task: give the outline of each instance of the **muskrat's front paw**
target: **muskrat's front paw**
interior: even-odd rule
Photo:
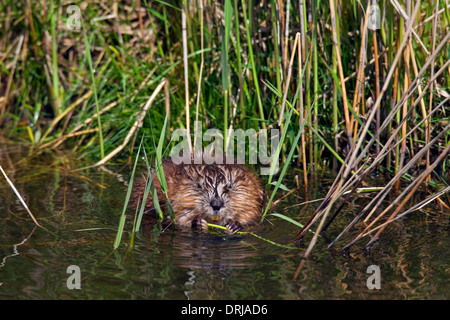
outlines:
[[[233,234],[234,234],[239,231],[243,229],[239,221],[230,221],[226,226],[228,233]]]
[[[192,220],[192,229],[197,230],[203,231],[207,231],[208,230],[208,226],[207,221],[203,219],[197,219],[199,218]]]

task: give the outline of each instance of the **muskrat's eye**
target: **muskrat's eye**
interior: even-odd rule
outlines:
[[[222,192],[222,193],[226,194],[227,193],[231,190],[231,184],[224,186]]]

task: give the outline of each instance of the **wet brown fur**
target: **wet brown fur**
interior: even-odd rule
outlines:
[[[224,226],[231,226],[233,232],[255,225],[261,221],[263,208],[265,203],[265,195],[260,183],[253,173],[243,165],[233,164],[174,164],[171,159],[163,160],[163,168],[168,190],[168,198],[175,214],[176,225],[185,228],[193,228],[198,221],[218,224]],[[135,206],[144,193],[147,177],[143,177],[135,183],[132,201]],[[166,198],[162,191],[156,173],[153,178],[160,205],[163,209],[166,204]],[[149,194],[146,205],[146,212],[154,212],[153,202]],[[211,204],[219,204],[220,209],[216,211]]]

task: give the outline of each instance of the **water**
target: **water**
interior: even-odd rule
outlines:
[[[328,238],[333,239],[373,195],[364,195],[351,202],[328,231],[325,238],[320,237],[311,257],[300,272],[297,281],[292,280],[311,236],[307,237],[306,242],[295,249],[278,246],[251,235],[227,236],[219,232],[205,234],[183,232],[146,222],[133,247],[129,246],[130,234],[126,233],[118,250],[113,251],[113,245],[126,191],[130,168],[126,166],[110,166],[108,171],[96,169],[72,171],[83,164],[64,153],[37,154],[35,150],[3,140],[0,144],[0,163],[22,195],[33,213],[45,229],[36,227],[5,180],[0,175],[0,299],[229,299],[234,300],[265,299],[446,299],[449,295],[449,214],[417,212],[388,228],[381,239],[368,254],[361,249],[367,241],[358,243],[344,256],[339,250],[359,232],[360,228],[338,243],[335,250],[325,250]],[[290,245],[298,230],[295,226],[281,219],[271,216],[256,234],[282,245]],[[302,190],[283,199],[275,211],[305,222],[320,202],[291,207],[306,200]],[[329,175],[321,175],[311,182],[309,200],[322,198],[334,179]],[[368,290],[367,280],[372,275],[366,271],[371,264],[379,267],[381,289]],[[69,289],[71,273],[67,273],[67,268],[73,264],[80,268],[80,289]],[[133,211],[129,210],[125,230],[132,230]],[[285,183],[291,188],[295,185],[289,177]],[[290,177],[297,173],[292,170]]]

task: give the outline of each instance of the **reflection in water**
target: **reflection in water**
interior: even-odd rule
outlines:
[[[355,226],[354,234],[336,244],[332,251],[326,250],[329,239],[333,239],[370,199],[371,195],[361,195],[346,206],[346,212],[333,222],[324,237],[320,237],[315,250],[296,281],[291,281],[306,247],[301,245],[293,250],[278,247],[249,235],[228,236],[218,231],[213,233],[182,232],[173,228],[149,223],[145,224],[133,247],[129,247],[129,234],[125,235],[119,250],[113,251],[113,244],[126,190],[127,172],[120,172],[125,178],[121,181],[117,175],[119,169],[108,169],[115,174],[100,170],[77,172],[70,170],[75,164],[63,155],[37,155],[19,145],[0,141],[0,162],[36,217],[46,229],[36,228],[10,188],[0,180],[0,299],[293,299],[405,299],[418,298],[445,299],[450,294],[448,284],[449,239],[448,234],[449,217],[422,210],[389,227],[383,237],[372,249],[369,255],[356,246],[344,256],[338,250],[366,226]],[[323,197],[334,177],[323,175],[311,184],[308,196],[301,190],[283,199],[276,211],[299,221],[310,216],[320,202],[301,203]],[[299,229],[285,221],[271,216],[257,234],[280,244],[290,244]],[[81,268],[81,290],[70,290],[66,287],[67,267],[74,264]],[[378,265],[381,271],[381,290],[367,290],[366,281],[369,275],[366,271],[369,265]],[[135,212],[129,212],[126,229],[130,231]],[[295,180],[287,174],[286,185]],[[88,232],[76,230],[94,228]]]
[[[203,233],[195,231],[175,231],[166,229],[165,234],[161,234],[158,240],[160,245],[162,245],[162,254],[173,254],[174,264],[180,267],[199,269],[207,269],[221,271],[238,268],[248,268],[254,264],[253,257],[261,254],[258,250],[258,240],[250,236],[238,235],[225,235],[219,231],[210,233]],[[143,225],[142,231],[144,239],[151,239],[155,230],[160,228],[151,223]]]
[[[13,257],[17,255],[19,255],[18,248],[20,246],[27,242],[28,240],[34,232],[36,230],[37,226],[34,226],[30,234],[26,237],[20,242],[12,245],[12,253],[10,254],[6,254],[6,255],[2,257],[2,260],[0,264],[0,271],[2,267],[5,266],[6,262],[7,259]]]
[[[240,276],[256,270],[259,259],[263,254],[260,241],[248,235],[226,235],[218,231],[212,234],[186,231],[175,231],[170,228],[161,233],[158,227],[152,224],[145,224],[143,230],[143,239],[154,239],[155,233],[159,235],[156,241],[145,246],[140,246],[140,250],[149,252],[153,250],[154,246],[158,246],[158,254],[163,256],[170,257],[169,263],[165,265],[171,269],[179,271],[180,288],[187,299],[224,299],[237,290],[253,294],[250,289],[254,280],[251,276]]]

